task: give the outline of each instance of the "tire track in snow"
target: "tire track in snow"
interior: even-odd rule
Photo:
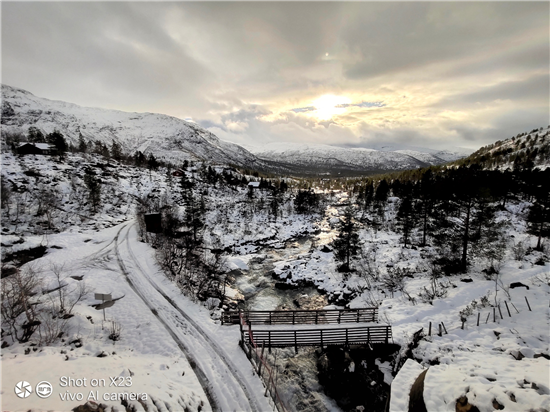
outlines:
[[[206,342],[201,346],[206,349],[211,348],[209,351],[213,359],[219,358],[225,365],[231,374],[242,390],[248,402],[249,410],[254,411],[259,411],[257,404],[247,387],[245,380],[241,375],[239,370],[227,357],[227,355],[223,349],[187,314],[168,296],[164,292],[140,265],[138,260],[132,250],[130,245],[129,234],[131,228],[137,224],[135,222],[130,225],[126,225],[127,229],[124,239],[127,245],[127,250],[135,266],[152,287],[182,316],[183,316],[188,323],[182,323],[176,316],[176,320],[182,327],[189,325],[196,333],[193,335],[197,338],[197,334]],[[117,245],[117,254],[118,252],[118,243]]]
[[[135,285],[130,278],[129,273],[122,259],[118,246],[119,246],[118,242],[119,236],[123,229],[127,228],[128,224],[120,228],[114,238],[114,249],[119,266],[127,281],[131,288],[151,311],[172,337],[188,361],[205,393],[208,401],[213,411],[221,411],[216,398],[213,392],[212,386],[203,370],[199,367],[197,362],[191,354],[186,346],[167,323],[159,316],[157,308],[153,307],[151,304]]]

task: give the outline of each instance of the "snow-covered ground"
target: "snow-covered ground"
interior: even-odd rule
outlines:
[[[63,163],[40,155],[20,158],[3,153],[2,176],[17,187],[26,186],[19,203],[13,200],[9,217],[3,214],[2,254],[44,245],[47,254],[22,266],[22,271],[31,266],[43,279],[42,290],[53,290],[57,284],[52,263],[62,268],[62,279],[71,295],[84,282],[90,290],[75,307],[65,335],[55,343],[36,346],[38,335],[25,344],[11,343],[2,349],[2,410],[69,410],[85,401],[92,392],[113,410],[124,410],[116,393],[147,393],[147,400],[129,402],[138,410],[231,410],[256,411],[273,410],[262,384],[239,346],[239,326],[221,326],[215,312],[191,301],[167,279],[155,261],[155,250],[139,238],[134,217],[134,199],[149,196],[178,198],[180,191],[164,170],[150,171],[118,164],[115,171],[101,175],[104,180],[103,206],[93,215],[84,197],[81,176],[84,167],[101,170],[97,156],[70,155]],[[392,383],[392,411],[401,412],[408,403],[408,390],[422,369],[427,369],[424,386],[424,399],[428,412],[454,410],[457,399],[464,396],[481,411],[492,411],[500,405],[511,411],[550,410],[550,337],[550,272],[542,252],[532,251],[519,261],[509,249],[500,271],[501,287],[485,277],[483,261],[475,261],[467,274],[440,278],[447,295],[430,303],[421,301],[420,293],[430,282],[425,262],[431,247],[403,248],[390,224],[382,231],[360,225],[359,235],[380,280],[394,267],[409,268],[411,277],[405,279],[405,293],[384,291],[379,281],[365,275],[368,268],[356,263],[358,270],[347,278],[337,271],[330,245],[349,195],[338,193],[323,214],[309,216],[293,214],[288,198],[276,220],[262,206],[269,200],[263,192],[254,193],[256,210],[250,210],[245,187],[228,188],[212,185],[202,192],[207,205],[205,239],[211,245],[232,250],[226,253],[226,270],[250,270],[258,259],[266,259],[262,248],[288,249],[288,253],[272,254],[278,258],[270,262],[280,282],[313,284],[327,294],[334,306],[351,299],[350,308],[379,305],[380,321],[392,325],[394,342],[403,345],[402,356],[416,331],[423,329],[425,336],[432,321],[432,334],[421,339],[410,355],[422,365],[415,367],[410,359],[396,377],[397,364],[377,362],[388,384]],[[535,244],[535,239],[525,234],[526,202],[510,202],[498,218],[507,221],[510,244],[522,241],[526,248]],[[47,229],[47,218],[34,216],[41,183],[55,187],[61,196],[51,219],[54,229]],[[17,397],[13,387],[22,380],[34,386],[42,380],[53,384],[53,395],[43,400],[34,393],[24,400]],[[93,293],[109,293],[120,299],[103,313],[90,306],[100,303]],[[64,377],[87,380],[87,387],[62,386]],[[246,291],[247,283],[237,280],[230,291],[235,298]],[[385,221],[392,222],[398,200],[391,197]],[[255,303],[271,308],[278,304],[270,295]],[[55,290],[39,298],[46,303],[57,299]],[[472,309],[462,330],[460,310]],[[132,386],[109,388],[110,378]],[[530,288],[509,289],[511,282],[521,282]],[[120,338],[114,342],[108,336],[120,326]],[[306,236],[308,248],[290,241]],[[91,386],[92,379],[105,379],[105,385]],[[444,323],[447,333],[437,336],[439,323]],[[332,402],[324,400],[327,409],[339,410]],[[501,313],[488,305],[500,302]],[[73,398],[82,392],[83,401]],[[480,325],[476,326],[479,311]]]

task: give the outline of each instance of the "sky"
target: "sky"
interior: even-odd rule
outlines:
[[[193,121],[225,140],[258,147],[271,142],[317,143],[353,147],[374,147],[385,143],[442,149],[458,146],[472,149],[549,124],[550,3],[546,2],[15,2],[1,2],[2,83],[30,91],[37,96],[89,106],[128,111],[162,113]]]

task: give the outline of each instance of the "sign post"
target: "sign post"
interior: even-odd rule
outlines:
[[[97,306],[96,309],[103,309],[104,318],[104,322],[106,320],[105,313],[105,308],[111,306],[115,303],[112,300],[111,294],[103,294],[95,293],[95,299],[98,300],[102,300],[102,304]]]

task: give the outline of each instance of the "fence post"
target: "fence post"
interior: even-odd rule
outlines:
[[[506,307],[509,317],[511,317],[511,314],[506,300],[505,303]]]
[[[346,327],[345,332],[346,337],[345,344],[348,345],[348,330]]]
[[[477,322],[477,326],[479,326],[480,316],[480,312],[478,312]]]
[[[528,306],[529,311],[532,311],[530,305],[526,296],[525,295],[525,299]]]
[[[357,323],[359,323],[360,317],[360,312],[358,309],[357,314]]]
[[[432,324],[431,320],[429,323],[429,334],[427,335],[431,336]]]
[[[292,323],[294,326],[295,322],[295,313],[293,310],[292,315]]]
[[[493,307],[493,321],[495,324],[496,320],[496,309],[497,308]]]
[[[270,354],[271,352],[271,331],[268,331],[268,350]]]
[[[385,343],[388,344],[389,342],[389,328],[391,327],[387,326],[386,327],[386,334]]]
[[[514,302],[510,302],[518,314],[520,313],[518,309],[517,309],[513,303]]]
[[[294,336],[295,346],[295,350],[296,354],[298,352],[297,339],[297,332],[298,331],[294,330]]]
[[[264,353],[265,345],[265,341],[266,340],[262,341],[262,346],[260,358],[258,364],[258,375],[261,379],[261,370],[263,357]]]
[[[501,317],[502,320],[503,318],[501,308],[499,303],[498,308],[499,312]]]
[[[486,319],[486,325],[488,322],[488,320],[490,316],[490,312],[489,312]]]
[[[318,316],[319,312],[320,311],[316,310],[315,320],[315,324],[318,324]]]
[[[439,325],[439,332],[438,336],[442,336],[442,327],[440,323]]]
[[[320,333],[321,349],[323,349],[323,331],[321,328]]]
[[[338,324],[342,323],[341,322],[341,315],[342,311],[340,309],[338,316]]]
[[[449,334],[448,333],[445,326],[443,322],[440,323],[443,325],[443,328],[445,332],[445,334]]]

